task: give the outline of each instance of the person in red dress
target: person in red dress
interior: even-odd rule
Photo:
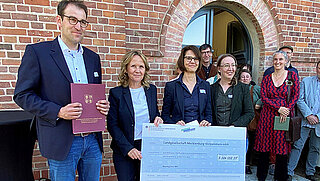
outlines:
[[[274,130],[274,116],[280,116],[280,122],[284,122],[287,116],[292,116],[294,107],[299,97],[299,80],[297,74],[293,71],[291,71],[291,76],[294,84],[291,87],[291,94],[289,103],[285,102],[288,94],[288,87],[286,83],[289,71],[284,69],[288,58],[286,53],[282,51],[278,51],[273,54],[273,63],[275,70],[273,73],[264,77],[261,84],[261,99],[264,106],[263,106],[257,128],[255,144],[254,149],[259,152],[259,163],[257,169],[257,176],[259,181],[264,181],[266,178],[268,173],[269,157],[269,153],[276,153],[276,162],[274,180],[286,181],[288,177],[287,172],[287,159],[291,148],[289,142],[286,142],[285,138],[286,132],[284,131]]]

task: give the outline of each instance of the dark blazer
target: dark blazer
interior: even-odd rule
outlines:
[[[18,72],[18,78],[14,94],[14,101],[22,108],[35,116],[37,127],[37,132],[41,155],[49,159],[60,160],[64,160],[69,152],[74,136],[72,132],[72,120],[57,119],[58,113],[61,107],[71,103],[70,85],[73,81],[64,57],[58,42],[57,37],[55,40],[38,43],[27,46]],[[87,73],[88,83],[101,84],[101,68],[100,59],[98,55],[92,51],[84,47],[83,48],[83,56]],[[101,131],[100,133],[96,133],[101,151],[103,151]],[[98,77],[93,75],[98,73]]]
[[[238,82],[233,88],[233,96],[231,104],[231,112],[230,116],[229,125],[232,125],[240,127],[246,127],[251,120],[252,120],[254,116],[254,112],[252,103],[249,90],[248,85]],[[213,125],[218,125],[217,122],[216,115],[217,117],[217,111],[215,107],[217,98],[218,89],[220,85],[219,84],[219,79],[217,82],[212,85],[211,86],[211,97],[212,101]]]
[[[109,132],[112,137],[111,147],[114,153],[120,154],[126,157],[130,150],[134,148],[134,126],[135,122],[134,117],[134,110],[131,96],[130,92],[129,87],[118,86],[114,88],[110,89],[109,96],[110,108],[107,117],[107,128]],[[144,88],[147,102],[150,120],[151,124],[153,122],[156,116],[160,116],[157,104],[157,88],[153,85],[151,83],[149,88]]]
[[[161,116],[165,123],[174,124],[181,120],[184,120],[184,91],[180,81],[177,79],[166,83],[165,88],[164,95],[162,112]],[[212,123],[212,118],[210,92],[210,87],[209,83],[201,79],[199,79],[199,89],[202,90],[206,90],[203,93],[199,92],[199,110],[200,120],[198,120],[199,124],[202,120],[206,120],[211,123]],[[179,75],[183,77],[183,74]]]

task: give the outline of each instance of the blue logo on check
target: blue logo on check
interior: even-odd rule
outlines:
[[[194,131],[196,129],[194,128],[185,128],[180,130],[183,132],[187,132]]]

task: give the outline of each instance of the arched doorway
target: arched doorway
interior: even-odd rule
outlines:
[[[193,45],[199,46],[204,43],[210,44],[212,47],[214,52],[213,55],[213,61],[220,55],[224,53],[230,53],[234,55],[237,59],[239,64],[246,64],[244,63],[253,64],[252,51],[252,42],[249,35],[248,31],[246,27],[240,18],[234,13],[230,10],[224,7],[216,6],[212,5],[208,5],[203,7],[198,11],[194,15],[191,19],[186,29],[183,39],[183,46],[192,44]]]
[[[237,1],[219,1],[215,0],[199,1],[196,3],[192,0],[173,0],[170,10],[167,13],[164,18],[163,24],[160,32],[159,47],[160,52],[169,59],[166,61],[172,61],[174,65],[179,54],[183,44],[183,38],[187,32],[186,28],[190,26],[191,19],[202,9],[207,8],[211,9],[214,7],[230,10],[233,14],[233,18],[238,17],[243,25],[247,28],[248,34],[251,41],[252,50],[250,53],[251,55],[253,80],[257,83],[261,81],[264,69],[265,69],[271,65],[271,55],[279,46],[279,41],[284,39],[283,38],[279,28],[277,28],[277,20],[266,2],[262,0],[252,1],[245,3]],[[219,49],[215,51],[214,56],[218,56]],[[198,34],[191,34],[192,36],[196,36]],[[205,29],[209,28],[207,25]],[[206,43],[206,40],[202,41]]]

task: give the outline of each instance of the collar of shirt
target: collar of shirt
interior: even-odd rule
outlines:
[[[176,80],[179,82],[182,84],[183,84],[182,78],[183,78],[184,73],[181,73],[178,79]],[[197,74],[196,75],[196,84],[200,84],[199,83],[202,79],[199,78]]]
[[[203,64],[202,67],[205,71],[210,71],[211,69],[212,64],[211,64],[207,67],[206,68]]]
[[[69,49],[67,45],[63,42],[60,36],[58,36],[58,41],[61,49],[64,54],[66,53],[70,53],[72,50]],[[78,48],[77,53],[83,54],[83,48],[81,44],[79,42],[79,44]]]

